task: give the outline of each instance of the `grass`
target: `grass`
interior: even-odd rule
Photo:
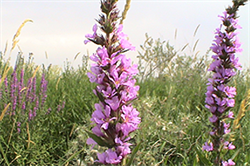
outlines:
[[[140,90],[138,99],[134,102],[135,106],[139,111],[142,118],[142,122],[138,131],[133,135],[132,142],[135,146],[141,144],[133,160],[132,165],[150,165],[154,166],[175,165],[204,165],[210,158],[209,154],[201,150],[202,145],[208,139],[209,123],[208,118],[210,115],[209,111],[204,107],[207,78],[209,77],[207,70],[208,66],[211,62],[207,55],[198,57],[195,52],[190,56],[181,54],[184,48],[180,51],[175,50],[173,46],[168,42],[153,39],[148,36],[138,56],[140,73],[137,78]],[[98,149],[92,149],[86,145],[87,134],[84,129],[91,129],[90,119],[91,115],[94,110],[94,103],[98,102],[96,97],[92,91],[95,85],[91,83],[86,75],[88,71],[88,57],[83,57],[82,65],[76,69],[70,66],[70,62],[66,62],[64,70],[52,65],[47,68],[41,66],[37,70],[37,65],[33,63],[32,56],[27,60],[24,59],[22,53],[18,53],[16,65],[17,71],[20,76],[20,68],[25,70],[25,82],[35,74],[37,79],[37,87],[43,73],[48,83],[47,98],[44,107],[37,111],[36,117],[32,120],[24,119],[22,124],[20,134],[17,130],[17,119],[26,116],[28,109],[25,115],[20,112],[15,115],[11,116],[8,112],[3,99],[0,100],[1,111],[0,122],[0,165],[76,165],[80,163],[84,165],[92,165]],[[232,85],[237,87],[236,106],[232,109],[235,113],[235,117],[240,114],[235,120],[239,126],[233,130],[234,142],[236,149],[226,154],[229,157],[233,157],[237,165],[250,165],[250,144],[249,139],[250,135],[249,128],[250,109],[248,106],[250,101],[249,96],[250,82],[249,69],[242,69],[231,82]],[[1,93],[4,93],[4,88],[3,77],[10,79],[14,69],[9,65],[9,61],[0,56]]]

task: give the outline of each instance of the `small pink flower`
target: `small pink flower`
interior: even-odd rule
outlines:
[[[209,151],[213,151],[213,143],[211,141],[209,145],[208,144],[206,141],[204,146],[203,144],[202,150],[204,151],[205,150],[209,152]]]
[[[215,123],[218,119],[219,118],[215,115],[213,115],[213,116],[209,118],[209,121],[213,123]]]

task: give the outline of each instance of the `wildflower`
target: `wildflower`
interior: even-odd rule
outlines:
[[[95,24],[93,28],[94,33],[86,35],[87,39],[84,43],[91,41],[98,45],[101,45],[90,58],[94,63],[90,67],[91,72],[87,73],[90,81],[97,84],[96,88],[94,90],[94,94],[99,98],[100,102],[95,104],[95,111],[93,112],[91,120],[95,126],[92,128],[92,132],[97,136],[101,138],[108,148],[105,152],[97,154],[98,158],[97,162],[104,164],[119,164],[131,151],[130,147],[132,144],[128,142],[130,139],[129,134],[137,129],[141,119],[139,116],[139,112],[132,106],[132,101],[137,98],[139,87],[135,85],[136,81],[133,77],[138,73],[137,65],[132,65],[131,59],[127,58],[123,53],[130,50],[135,50],[135,48],[128,40],[128,36],[122,32],[123,26],[121,25],[117,25],[118,13],[116,6],[116,1],[112,0],[107,0],[105,1],[101,1],[101,8],[103,13],[98,21],[99,25]],[[96,145],[98,141],[93,138],[89,138],[86,143],[89,144]],[[96,34],[99,27],[106,35]]]
[[[95,104],[96,111],[93,112],[91,121],[95,122],[96,124],[102,126],[99,128],[104,128],[102,129],[107,130],[108,128],[109,123],[113,120],[117,118],[114,117],[110,118],[110,114],[111,110],[109,106],[106,105],[104,110],[100,104]]]
[[[215,34],[215,38],[214,42],[211,47],[214,54],[212,57],[214,61],[210,64],[209,71],[213,72],[212,78],[209,78],[208,83],[205,102],[206,102],[205,108],[206,106],[213,115],[208,120],[213,124],[213,128],[210,133],[212,140],[211,144],[208,146],[207,141],[203,147],[203,150],[210,151],[216,151],[217,153],[216,159],[214,161],[214,165],[219,165],[222,160],[220,154],[220,146],[223,145],[225,149],[230,150],[235,149],[235,146],[224,139],[225,135],[230,133],[230,123],[226,123],[225,120],[227,118],[232,120],[234,113],[229,109],[234,107],[235,103],[236,87],[230,87],[227,85],[231,78],[236,75],[237,70],[242,69],[238,58],[236,58],[235,54],[241,51],[239,42],[235,30],[241,27],[237,24],[236,13],[240,5],[244,5],[247,0],[242,0],[241,2],[233,1],[233,7],[228,7],[221,17],[219,16],[222,22],[219,28],[216,29]],[[227,166],[236,164],[230,159],[227,161],[222,161],[223,166]],[[223,26],[225,28],[223,31]]]
[[[232,159],[227,160],[229,161],[222,161],[222,166],[231,166],[235,165],[235,161],[234,163]]]
[[[40,95],[42,99],[41,103],[41,107],[43,107],[47,97],[46,93],[47,91],[47,85],[48,83],[45,79],[45,74],[44,73],[42,74],[41,83],[40,82],[41,86]]]
[[[21,128],[21,122],[17,122],[17,132],[20,133],[21,131],[20,126]]]
[[[93,27],[93,30],[94,34],[93,35],[89,34],[85,35],[85,37],[93,40],[97,35],[96,30],[97,32],[97,25],[96,23]],[[86,44],[91,41],[89,40],[85,40],[84,43]]]
[[[204,150],[208,151],[208,152],[213,150],[213,143],[211,141],[209,145],[208,144],[206,141],[204,146],[203,144],[202,150],[204,151]]]
[[[105,164],[116,164],[120,163],[122,158],[121,156],[117,156],[116,152],[115,152],[110,149],[107,150],[103,153],[102,154],[98,153],[97,155],[99,160],[96,162],[99,162]]]
[[[226,149],[230,149],[229,150],[235,149],[235,145],[232,144],[232,142],[230,143],[227,141],[224,142],[224,147],[222,148]]]
[[[33,113],[31,109],[29,110],[28,119],[29,121],[32,120],[33,116]]]
[[[235,114],[231,111],[229,111],[228,116],[227,117],[231,119],[235,118],[233,117],[234,115]]]

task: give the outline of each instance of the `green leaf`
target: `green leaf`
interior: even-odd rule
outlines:
[[[76,157],[78,156],[76,155],[78,155],[82,152],[86,150],[84,149],[81,150],[75,153],[65,161],[62,165],[65,165]]]
[[[99,137],[92,133],[86,130],[85,130],[89,136],[90,137],[99,145],[105,147],[112,148],[112,146],[106,142],[106,141],[101,138],[103,137]]]
[[[201,153],[200,154],[200,150],[197,148],[195,149],[197,154],[198,154],[199,158],[202,163],[200,164],[208,165],[206,166],[211,165],[213,164]]]
[[[6,156],[6,153],[4,151],[1,143],[3,141],[4,143],[4,140],[2,136],[0,137],[2,141],[0,142],[0,150],[3,156],[5,161],[8,166],[10,165],[8,160]]]
[[[232,160],[238,155],[242,148],[239,148],[234,154],[231,158]]]
[[[131,156],[129,160],[126,165],[126,166],[130,166],[131,165],[133,160],[134,160],[135,156],[138,151],[140,147],[142,142],[140,142],[134,149],[132,152]]]

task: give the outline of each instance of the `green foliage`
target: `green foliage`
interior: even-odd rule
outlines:
[[[202,146],[207,139],[210,124],[208,120],[210,114],[204,106],[205,102],[206,83],[209,76],[207,69],[211,61],[208,55],[200,56],[195,53],[192,55],[187,55],[175,50],[173,46],[168,42],[153,39],[147,36],[147,38],[139,54],[139,69],[140,73],[137,79],[140,88],[138,100],[134,101],[135,106],[139,111],[143,121],[140,125],[140,129],[132,135],[132,141],[134,150],[132,154],[125,160],[123,165],[151,165],[158,166],[171,165],[175,166],[192,165],[209,165],[211,156],[207,153],[202,151]],[[100,149],[92,148],[86,145],[86,141],[89,136],[87,132],[92,128],[90,119],[91,115],[94,110],[94,103],[98,102],[96,97],[93,93],[94,84],[89,82],[87,75],[88,58],[84,56],[82,65],[77,68],[73,68],[69,62],[66,62],[64,69],[51,65],[49,67],[41,66],[37,73],[37,78],[39,83],[42,74],[45,74],[48,85],[47,98],[44,109],[38,111],[36,119],[22,123],[20,134],[16,130],[16,125],[15,121],[10,121],[9,115],[5,115],[0,123],[0,165],[95,165],[93,156]],[[233,131],[234,135],[236,149],[224,154],[229,157],[233,157],[237,165],[249,165],[250,157],[249,125],[250,112],[247,106],[245,116],[239,121],[241,127]],[[238,73],[230,83],[237,87],[236,105],[233,109],[236,117],[242,100],[246,98],[250,85],[249,69],[244,69]],[[33,62],[32,54],[26,62],[20,52],[16,61],[18,72],[21,68],[25,68],[25,83],[32,75],[37,66]],[[2,74],[5,67],[10,65],[1,56],[0,65],[0,73]],[[8,73],[8,78],[13,71],[12,67]],[[0,112],[5,109],[1,107]],[[62,107],[65,102],[65,108]]]

